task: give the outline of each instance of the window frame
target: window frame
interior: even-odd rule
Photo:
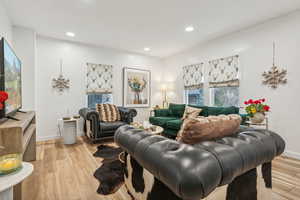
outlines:
[[[232,106],[239,107],[240,105],[240,87],[238,86],[225,86],[223,87],[219,87],[209,88],[209,105],[212,106],[216,106],[214,107],[219,106],[215,104],[215,89],[220,88],[237,88],[238,92],[238,101],[237,105],[221,105],[224,107],[228,106]]]
[[[189,97],[188,92],[192,90],[184,89],[184,100],[185,104],[189,105],[193,105],[194,104],[190,104],[189,101]],[[202,90],[202,100],[203,104],[197,105],[195,106],[204,106],[205,104],[205,93],[204,88],[199,88],[195,89],[191,89],[194,90]]]
[[[105,94],[97,93],[89,93],[91,94],[87,94],[87,107],[90,108],[95,108],[96,106],[96,104],[102,103],[106,103],[113,104],[114,100],[113,95],[112,93],[108,93],[105,95],[110,95],[110,97],[111,101],[109,102],[96,102],[94,106],[90,106],[89,100],[89,96],[92,95],[103,95]]]

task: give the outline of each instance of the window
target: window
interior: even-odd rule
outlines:
[[[95,108],[96,106],[96,104],[107,103],[113,103],[113,101],[112,94],[88,94],[88,107],[91,108]]]
[[[185,91],[185,100],[186,104],[193,105],[204,105],[204,98],[203,89],[201,88],[198,89],[186,90]]]
[[[214,106],[239,106],[239,87],[220,87],[216,88],[212,88],[210,89],[210,93],[211,105]]]

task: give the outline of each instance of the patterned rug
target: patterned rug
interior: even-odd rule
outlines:
[[[99,182],[100,184],[97,190],[98,193],[103,195],[107,195],[115,193],[124,183],[125,164],[120,161],[119,160],[119,155],[122,151],[123,152],[121,148],[117,147],[113,147],[108,145],[99,145],[97,151],[93,154],[96,158],[97,157],[103,158],[102,165],[95,171],[94,176]]]

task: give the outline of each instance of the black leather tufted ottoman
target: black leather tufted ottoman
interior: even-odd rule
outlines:
[[[129,126],[124,126],[119,128],[115,136],[115,142],[128,153],[127,160],[127,169],[133,171],[130,178],[127,172],[126,185],[131,193],[133,199],[142,200],[151,200],[157,198],[160,194],[162,200],[174,200],[178,199],[195,200],[206,198],[213,192],[225,186],[227,191],[226,199],[231,200],[253,200],[257,199],[257,195],[256,184],[258,168],[262,168],[262,178],[264,178],[264,184],[267,188],[271,188],[271,161],[277,156],[283,153],[285,147],[285,143],[281,137],[274,132],[263,130],[256,130],[252,128],[241,127],[237,134],[214,141],[203,142],[195,145],[190,145],[179,143],[161,136],[153,135],[141,130],[134,129]],[[152,190],[146,187],[149,181],[140,181],[138,180],[147,175],[147,179],[152,180]],[[134,173],[140,173],[135,176]]]

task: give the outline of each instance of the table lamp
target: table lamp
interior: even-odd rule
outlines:
[[[162,92],[163,100],[162,104],[163,108],[168,108],[169,104],[169,102],[167,100],[167,96],[168,88],[166,84],[163,84],[161,88]]]

